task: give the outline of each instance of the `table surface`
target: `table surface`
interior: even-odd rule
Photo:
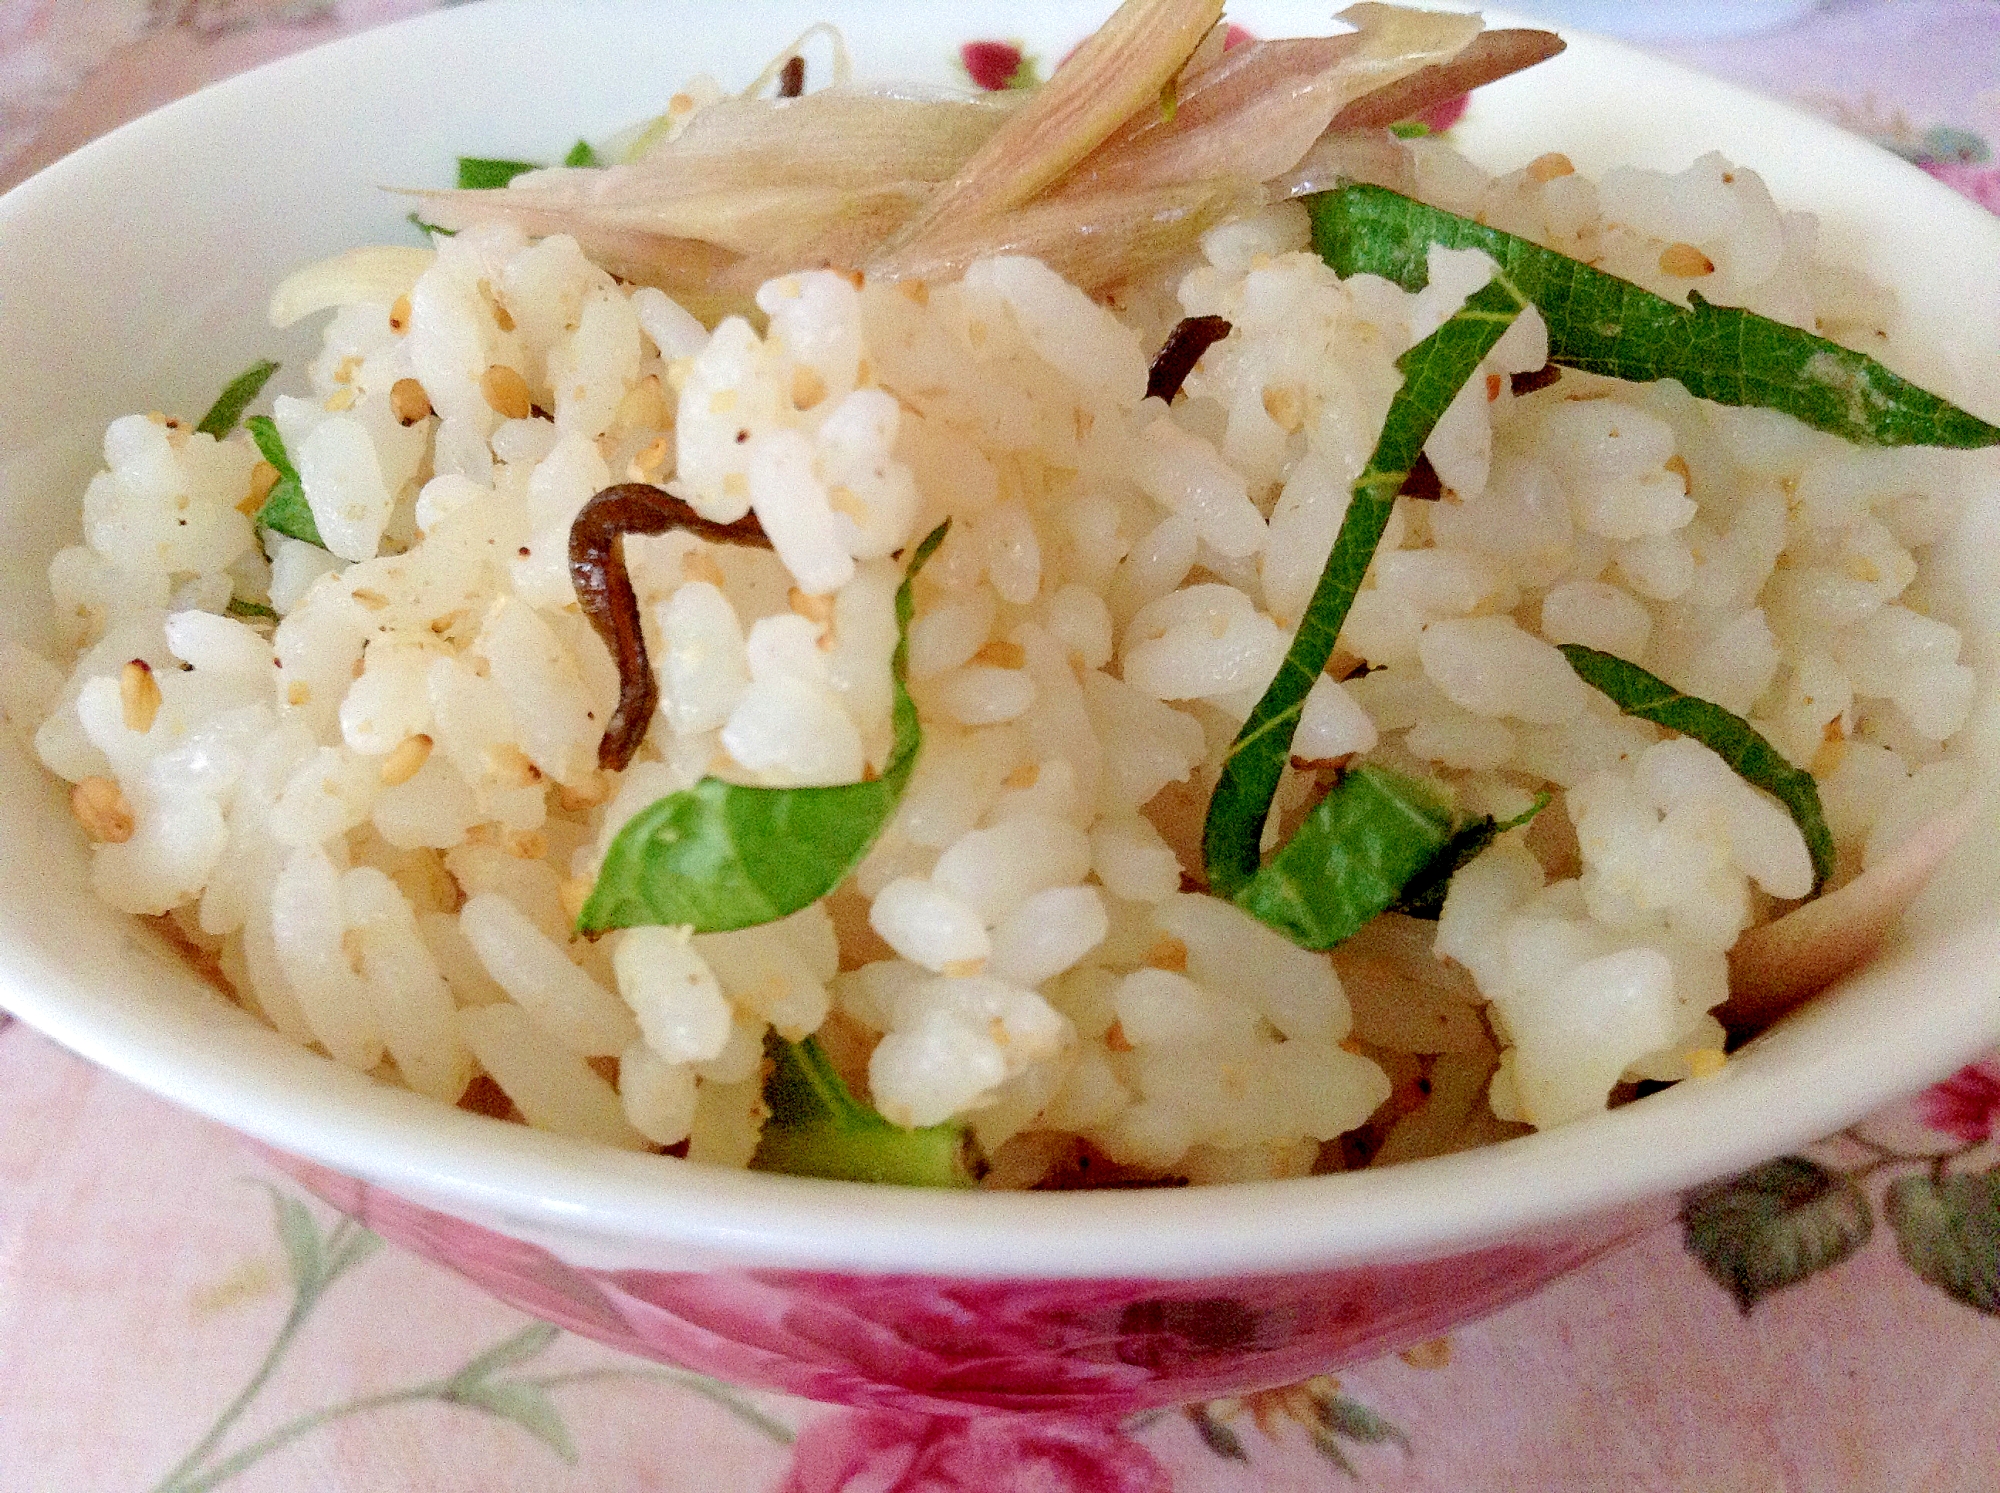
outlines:
[[[12,1490],[281,1490],[304,1493],[687,1489],[1133,1493],[1335,1489],[1434,1490],[1988,1490],[2000,1477],[2000,1260],[1979,1231],[2000,1219],[2000,1058],[1796,1158],[1689,1209],[1697,1227],[1668,1226],[1528,1301],[1435,1343],[1308,1386],[1101,1427],[1054,1427],[1008,1416],[953,1430],[750,1392],[654,1366],[537,1325],[444,1271],[346,1228],[228,1132],[152,1099],[0,1016],[0,1488]],[[332,36],[433,7],[432,0],[0,0],[0,189],[122,120],[232,72]],[[1800,103],[1880,141],[2000,213],[2000,0],[1844,0],[1766,36],[1656,46],[1682,60]],[[1718,1282],[1723,1257],[1807,1241],[1805,1278],[1737,1299]],[[339,1278],[302,1293],[285,1248],[311,1230],[349,1245]],[[508,1346],[483,1409],[447,1398],[447,1381],[496,1345]],[[1777,1216],[1721,1205],[1756,1201],[1781,1179],[1805,1205]],[[1894,1207],[1926,1190],[1938,1208]]]

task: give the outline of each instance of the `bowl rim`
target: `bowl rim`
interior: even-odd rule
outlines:
[[[2000,1038],[2000,992],[1979,974],[2000,964],[2000,908],[1922,949],[1898,948],[1782,1028],[1784,1056],[1755,1044],[1714,1079],[1693,1081],[1603,1116],[1471,1152],[1387,1168],[1274,1183],[1099,1193],[940,1193],[715,1169],[608,1149],[461,1112],[346,1071],[220,1005],[185,969],[164,972],[161,989],[188,998],[134,1002],[94,988],[44,952],[0,947],[0,1005],[88,1059],[167,1098],[265,1142],[443,1209],[617,1264],[646,1249],[688,1259],[986,1277],[1225,1276],[1444,1254],[1644,1203],[1813,1140],[1946,1073]],[[671,26],[628,0],[550,8],[527,0],[487,0],[486,4],[428,13],[277,60],[119,127],[0,197],[0,238],[106,166],[147,156],[164,138],[282,95],[318,73],[378,63],[392,47],[443,60],[510,27]],[[2000,263],[2000,221],[1876,147],[1811,116],[1608,40],[1564,29],[1571,48],[1559,74],[1608,89],[1639,71],[1706,110],[1790,141],[1787,159],[1809,158],[1842,175],[1847,200],[1884,189],[1991,263]],[[987,16],[1008,17],[999,33],[1077,31],[1058,0],[981,4],[951,12],[951,35],[969,37]],[[1936,996],[1937,1020],[1883,1048],[1881,1030],[1842,1017],[1889,1003],[1918,978]],[[873,25],[908,24],[889,8],[784,0],[759,22],[783,42],[785,18],[842,10]],[[1502,112],[1519,109],[1527,90],[1519,79],[1481,94]],[[1267,0],[1250,14],[1309,15],[1305,0]],[[10,820],[38,809],[7,803]]]

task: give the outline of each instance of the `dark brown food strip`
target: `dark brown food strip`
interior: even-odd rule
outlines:
[[[599,744],[599,766],[615,771],[626,767],[642,741],[657,703],[657,687],[646,652],[638,606],[623,553],[624,534],[658,535],[675,530],[685,530],[711,542],[770,549],[771,545],[754,515],[726,525],[705,519],[684,502],[649,484],[629,483],[607,487],[589,500],[573,520],[569,540],[569,573],[583,611],[611,651],[619,671],[619,703]]]
[[[805,75],[805,61],[802,56],[794,55],[786,60],[780,72],[777,94],[779,98],[797,98],[803,94]]]
[[[1227,336],[1233,327],[1225,318],[1210,315],[1183,319],[1175,326],[1151,364],[1146,392],[1147,398],[1159,398],[1169,403],[1178,395],[1186,378],[1207,349]]]
[[[1427,455],[1420,453],[1415,464],[1407,475],[1398,495],[1426,501],[1436,501],[1442,497],[1443,489],[1440,477]]]
[[[1520,372],[1510,375],[1510,392],[1517,396],[1527,394],[1548,386],[1558,381],[1561,375],[1561,369],[1551,362],[1539,369],[1528,372]]]

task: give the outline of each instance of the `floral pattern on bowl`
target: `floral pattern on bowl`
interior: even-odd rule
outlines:
[[[631,1353],[752,1386],[848,1405],[933,1414],[982,1408],[1112,1415],[1283,1384],[1421,1342],[1523,1297],[1664,1219],[1666,1208],[1641,1208],[1537,1238],[1504,1242],[1439,1259],[1314,1272],[1211,1279],[976,1280],[940,1275],[868,1275],[780,1269],[698,1270],[570,1265],[546,1248],[428,1208],[311,1163],[271,1153],[271,1158],[319,1196],[377,1233],[460,1273],[525,1312]]]

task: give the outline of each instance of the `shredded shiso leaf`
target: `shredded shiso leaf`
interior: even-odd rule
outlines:
[[[855,1097],[813,1037],[794,1044],[772,1034],[766,1038],[766,1057],[770,1066],[762,1094],[771,1112],[750,1164],[752,1169],[821,1178],[944,1188],[967,1188],[975,1185],[986,1170],[970,1128],[961,1122],[947,1122],[918,1129],[901,1128]]]
[[[462,190],[481,190],[499,188],[507,185],[517,176],[540,168],[539,163],[495,158],[459,157],[457,161],[457,187]]]
[[[1718,754],[1743,780],[1777,797],[1795,820],[1804,838],[1814,869],[1814,892],[1818,891],[1834,870],[1836,853],[1812,774],[1793,766],[1745,721],[1718,704],[1684,694],[1640,666],[1587,646],[1571,643],[1558,646],[1578,676],[1612,700],[1623,713],[1659,724],[1702,743]]]
[[[1391,406],[1375,451],[1353,488],[1352,497],[1328,561],[1280,669],[1236,737],[1210,801],[1204,828],[1203,851],[1211,892],[1234,899],[1258,873],[1262,831],[1308,693],[1326,665],[1402,487],[1439,418],[1488,353],[1529,302],[1503,273],[1469,298],[1454,316],[1398,360],[1405,379]],[[1450,833],[1448,824],[1433,853]]]
[[[1389,910],[1434,922],[1440,917],[1451,877],[1506,832],[1530,824],[1552,801],[1552,794],[1541,791],[1525,811],[1502,822],[1489,815],[1478,817],[1455,831],[1447,843],[1418,874],[1407,881]]]
[[[1366,763],[1349,770],[1315,807],[1291,838],[1232,898],[1237,905],[1304,948],[1323,951],[1343,941],[1397,902],[1403,892],[1453,841],[1454,811],[1448,796],[1435,785]]]
[[[1304,199],[1312,217],[1314,249],[1343,277],[1368,272],[1413,290],[1427,282],[1426,255],[1433,245],[1483,250],[1534,301],[1548,324],[1551,363],[1642,384],[1672,377],[1698,397],[1727,405],[1772,408],[1858,445],[1923,445],[1964,449],[2000,445],[2000,429],[1902,378],[1874,360],[1825,338],[1738,308],[1713,305],[1693,292],[1687,308],[1550,249],[1375,185],[1355,184]]]
[[[728,931],[767,923],[797,911],[830,892],[859,863],[900,802],[922,744],[917,709],[906,688],[908,633],[914,612],[912,582],[946,535],[942,524],[917,545],[895,599],[898,637],[891,663],[893,686],[893,747],[879,779],[825,787],[769,788],[730,784],[711,776],[640,811],[616,835],[578,920],[578,931],[590,936],[615,928],[645,925],[691,926],[698,932]]]
[[[197,425],[196,431],[219,440],[233,431],[246,410],[281,366],[275,361],[263,360],[246,369],[225,387]]]
[[[278,470],[279,477],[256,516],[256,523],[265,528],[325,548],[324,544],[304,494],[301,480],[273,420],[264,416],[255,416],[244,422],[262,456]]]

